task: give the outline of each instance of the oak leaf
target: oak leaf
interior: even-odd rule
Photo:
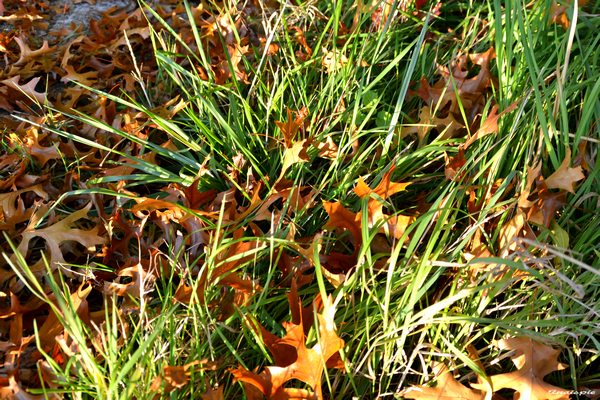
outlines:
[[[392,182],[390,177],[395,167],[392,167],[382,178],[381,182],[372,190],[360,177],[354,190],[357,195],[361,198],[369,197],[368,202],[368,213],[369,229],[383,223],[380,227],[380,232],[398,239],[403,236],[407,226],[415,220],[413,216],[398,215],[390,216],[383,213],[383,201],[394,194],[405,190],[412,182],[401,183],[399,182]],[[359,211],[354,218],[358,223],[361,219],[361,213]],[[371,196],[373,194],[378,196]]]
[[[445,365],[442,363],[433,363],[432,368],[437,378],[437,384],[435,387],[413,386],[399,393],[404,397],[410,399],[446,400],[483,400],[485,396],[482,392],[468,388],[456,380]]]
[[[49,262],[51,267],[55,267],[58,264],[65,262],[61,248],[61,244],[71,241],[77,242],[87,249],[94,250],[96,245],[100,245],[104,243],[105,239],[98,235],[99,231],[99,225],[89,230],[83,230],[74,227],[75,222],[86,217],[93,203],[89,203],[86,207],[74,212],[61,220],[45,228],[39,229],[34,229],[35,221],[30,222],[30,223],[22,234],[22,240],[17,249],[24,257],[27,253],[30,241],[34,238],[38,237],[46,240],[46,246],[49,251]]]
[[[539,400],[569,400],[568,390],[545,383],[543,378],[552,372],[563,370],[568,366],[557,361],[560,350],[534,340],[529,337],[521,336],[498,341],[497,346],[503,350],[512,350],[516,353],[510,357],[518,371],[490,376],[493,390],[497,391],[506,388],[514,389],[518,392],[520,399]],[[471,386],[479,388],[479,383]]]
[[[47,396],[39,395],[31,395],[24,389],[21,386],[17,381],[13,373],[9,375],[8,382],[8,386],[0,387],[0,399],[6,399],[29,400],[40,400],[48,398],[52,399],[56,399],[58,397],[54,395]]]
[[[332,51],[327,51],[324,47],[322,50],[323,54],[322,65],[325,68],[325,72],[329,74],[333,73],[343,68],[348,62],[347,57],[342,53],[336,49]]]
[[[277,121],[275,123],[282,133],[284,141],[284,148],[285,148],[283,156],[282,176],[290,166],[297,163],[301,163],[309,161],[307,150],[312,141],[308,139],[303,139],[297,138],[299,132],[303,131],[305,128],[305,121],[308,116],[308,109],[305,107],[296,112],[294,118],[291,110],[287,108],[287,122]]]
[[[403,191],[411,184],[410,182],[406,183],[394,182],[391,181],[391,175],[394,169],[392,166],[389,171],[384,174],[382,178],[380,183],[373,189],[366,185],[366,184],[362,178],[359,178],[357,185],[354,190],[357,195],[361,198],[364,198],[369,196],[373,193],[380,197],[380,198],[384,200],[396,193]]]
[[[546,179],[545,178],[545,183],[548,189],[562,189],[572,193],[574,193],[574,183],[585,178],[581,165],[574,168],[570,167],[571,152],[568,148],[565,158],[557,170]]]
[[[251,372],[242,367],[230,371],[239,382],[245,383],[246,393],[249,398],[259,399],[259,392],[268,399],[277,399],[310,398],[322,400],[321,382],[323,371],[335,361],[335,366],[339,365],[336,356],[339,350],[343,348],[344,342],[335,332],[336,328],[334,322],[335,306],[329,297],[323,300],[323,312],[317,314],[319,335],[319,342],[311,348],[306,348],[303,324],[285,323],[286,335],[276,343],[295,353],[295,361],[285,367],[275,366],[268,366],[259,374]],[[313,392],[301,389],[287,388],[282,386],[293,378],[299,380],[310,386]],[[285,357],[284,362],[289,362],[291,358]]]
[[[457,180],[463,177],[465,175],[459,173],[466,163],[466,159],[464,155],[464,148],[460,147],[456,156],[450,157],[445,152],[445,175],[446,179],[451,180]]]
[[[560,5],[554,0],[553,0],[550,9],[550,18],[552,23],[559,24],[564,27],[562,28],[568,29],[570,25],[570,21],[567,15],[566,11],[569,6],[567,5]],[[589,0],[578,0],[578,6],[581,7],[586,5]],[[573,0],[569,0],[568,3],[573,3]]]
[[[61,325],[60,320],[54,311],[50,313],[44,323],[40,328],[38,334],[41,346],[47,351],[56,343],[55,337],[64,331],[64,327]],[[80,316],[85,313],[87,313],[87,297],[90,293],[92,289],[91,285],[82,284],[75,292],[70,295],[70,304],[73,308]]]
[[[15,228],[15,225],[28,220],[31,216],[34,210],[32,207],[26,207],[22,197],[27,193],[32,192],[38,197],[47,200],[49,196],[47,192],[43,189],[41,185],[37,184],[28,188],[11,192],[0,194],[0,230],[10,230]]]
[[[304,129],[305,121],[308,115],[308,109],[304,107],[296,112],[295,113],[295,117],[293,117],[292,110],[287,109],[287,122],[277,121],[275,123],[280,130],[284,138],[284,144],[286,148],[291,147],[296,138],[299,131]]]
[[[528,221],[548,227],[550,227],[552,221],[557,211],[566,204],[566,191],[552,192],[548,190],[547,186],[542,183],[537,191],[538,199],[533,203],[532,207],[528,210],[527,215]]]
[[[44,40],[41,48],[32,51],[22,38],[18,37],[14,37],[15,43],[16,41],[20,49],[20,58],[12,65],[17,66],[22,65],[26,63],[37,56],[45,54],[54,51],[55,47],[49,47],[47,40]]]
[[[46,93],[36,92],[35,88],[42,77],[32,78],[27,84],[19,84],[20,76],[16,75],[11,78],[0,81],[1,83],[22,93],[26,95],[30,99],[39,103],[44,103],[46,99]]]
[[[326,228],[331,228],[335,229],[340,228],[347,230],[352,234],[352,241],[355,246],[359,246],[362,242],[361,223],[360,214],[353,213],[344,207],[341,202],[331,202],[323,201],[323,206],[329,217],[328,221],[325,225]]]
[[[497,104],[493,106],[487,117],[481,125],[477,132],[466,141],[463,147],[465,149],[477,140],[483,137],[493,133],[498,133],[499,128],[498,123],[499,118],[508,113],[514,110],[517,106],[517,102],[514,102],[505,109],[502,112],[498,113],[498,106]]]
[[[213,388],[208,388],[206,392],[202,395],[202,400],[224,400],[223,388],[224,387],[220,386],[215,389]]]

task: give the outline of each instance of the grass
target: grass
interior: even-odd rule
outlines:
[[[107,294],[96,296],[91,321],[82,321],[73,289],[86,290],[99,272],[95,263],[85,265],[87,279],[66,279],[50,270],[44,288],[23,257],[5,257],[31,291],[49,302],[65,332],[55,354],[45,353],[39,368],[47,383],[52,376],[56,384],[33,392],[76,398],[152,398],[170,385],[164,367],[189,365],[188,384],[166,390],[164,398],[199,398],[212,388],[221,387],[225,398],[242,398],[245,392],[228,371],[240,365],[250,370],[273,364],[273,357],[249,321],[256,320],[280,338],[286,333],[281,322],[290,320],[287,283],[279,265],[291,258],[315,276],[299,293],[307,307],[318,294],[331,295],[337,305],[337,333],[344,341],[342,370],[328,369],[323,386],[326,398],[398,398],[402,388],[425,382],[431,361],[444,361],[463,376],[484,372],[467,355],[467,344],[478,348],[488,375],[511,367],[490,344],[506,335],[527,335],[561,347],[561,361],[568,363],[567,373],[549,375],[548,381],[568,389],[599,386],[600,316],[600,220],[597,210],[600,174],[597,145],[600,135],[598,4],[579,11],[577,24],[571,31],[549,22],[549,1],[487,2],[443,2],[440,15],[415,16],[408,10],[373,31],[368,6],[356,15],[355,2],[315,2],[280,4],[278,9],[247,16],[248,29],[257,29],[268,42],[279,44],[276,55],[253,45],[241,63],[248,80],[232,79],[217,83],[202,26],[190,24],[195,41],[183,43],[174,30],[151,31],[159,88],[139,82],[139,97],[100,93],[121,109],[139,112],[153,129],[147,138],[128,133],[88,115],[60,113],[61,117],[99,128],[121,138],[121,146],[102,145],[68,130],[67,125],[45,125],[43,129],[96,149],[117,164],[131,163],[134,171],[121,175],[90,176],[87,186],[64,195],[101,196],[109,215],[119,207],[132,222],[144,217],[131,210],[137,198],[172,198],[163,188],[174,183],[222,193],[229,189],[240,211],[232,217],[226,200],[215,204],[210,217],[186,206],[196,225],[186,226],[183,219],[171,221],[167,228],[150,214],[141,236],[130,242],[130,254],[146,273],[119,277],[118,282],[138,292],[131,297]],[[418,113],[424,102],[411,94],[422,75],[432,84],[441,77],[437,65],[447,66],[461,54],[481,53],[491,46],[497,51],[490,68],[498,83],[483,91],[483,118],[471,118],[466,102],[458,107],[468,131],[453,139],[431,132],[423,140],[400,134],[402,126],[419,123]],[[587,161],[586,175],[555,214],[549,228],[531,223],[536,239],[513,250],[500,245],[502,234],[518,212],[518,196],[527,190],[528,168],[540,162],[544,178],[556,171],[568,152]],[[369,226],[369,203],[352,192],[361,177],[373,188],[393,166],[394,182],[412,182],[408,189],[384,201],[386,214],[414,216],[402,237],[383,238],[377,226]],[[363,220],[355,263],[336,286],[331,283],[332,268],[322,256],[334,251],[352,254],[351,235],[323,227],[329,218],[320,202],[339,201]],[[288,110],[309,109],[304,132],[316,143],[335,142],[337,157],[320,157],[316,145],[308,148],[308,157],[285,167],[286,140],[274,121],[288,121]],[[473,135],[495,103],[501,111],[516,102],[516,110],[501,117],[499,131],[474,142],[464,153],[466,161],[455,180],[445,178],[445,157],[456,156],[467,135]],[[288,197],[273,204],[266,220],[257,220],[254,195],[264,200],[277,194],[283,178],[313,195],[313,204],[301,209]],[[252,279],[262,290],[240,303],[218,272],[231,264],[240,277]],[[468,258],[475,236],[491,250],[478,262],[497,267],[477,272]],[[186,103],[171,117],[161,104],[176,97]],[[232,23],[242,14],[212,5],[210,9]],[[175,302],[177,287],[191,287],[190,299]],[[314,53],[307,55],[293,26],[303,32]],[[480,211],[473,211],[471,199],[487,198]],[[161,22],[159,14],[141,4],[150,20]],[[221,66],[234,70],[236,60],[228,54]],[[323,55],[331,52],[332,72],[322,65]],[[231,39],[215,35],[212,51]],[[307,247],[314,253],[310,261],[297,256]],[[308,343],[319,342],[317,329],[309,331]],[[352,27],[354,17],[359,20],[355,34],[342,27]],[[188,19],[193,8],[185,2]],[[140,156],[155,153],[153,161]]]

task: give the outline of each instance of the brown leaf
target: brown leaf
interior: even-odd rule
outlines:
[[[563,28],[568,29],[570,25],[570,21],[567,15],[566,11],[569,6],[565,5],[560,5],[554,0],[553,1],[550,8],[550,16],[551,22],[556,24],[560,24]],[[588,0],[578,0],[579,7],[584,7],[588,2]],[[565,0],[572,5],[573,1],[571,0]]]
[[[181,366],[164,366],[164,379],[168,387],[171,391],[174,388],[181,388],[185,386],[189,381],[189,372],[187,372],[185,367]],[[166,387],[164,391],[167,391]]]
[[[16,380],[14,374],[10,374],[8,381],[8,386],[0,387],[0,399],[30,400],[40,400],[48,398],[57,399],[57,396],[53,395],[48,396],[38,395],[32,395],[22,388],[20,384]]]
[[[211,388],[208,388],[206,392],[202,395],[202,400],[224,400],[223,388],[224,387],[220,386],[215,389]]]
[[[565,158],[557,170],[544,181],[548,189],[562,189],[572,193],[574,193],[574,183],[585,178],[583,171],[581,166],[573,168],[570,167],[571,153],[570,149],[567,149]]]
[[[432,368],[437,378],[437,383],[435,387],[413,386],[401,392],[400,395],[409,399],[447,400],[483,400],[485,396],[481,391],[471,389],[463,385],[456,380],[445,365],[441,363],[433,363]]]
[[[42,346],[47,352],[55,343],[55,337],[63,332],[64,328],[60,323],[59,319],[55,313],[51,312],[40,329],[38,335]],[[71,294],[71,303],[73,307],[79,314],[86,310],[81,307],[87,307],[87,297],[92,290],[92,286],[83,284],[75,292]]]
[[[38,56],[54,51],[55,47],[49,47],[47,40],[44,40],[41,48],[37,50],[32,51],[22,37],[15,37],[14,39],[17,43],[20,49],[20,58],[12,65],[17,66],[23,65],[32,59]]]
[[[455,157],[450,157],[445,153],[445,175],[446,179],[451,180],[456,180],[461,178],[465,174],[459,174],[459,172],[464,165],[465,165],[466,161],[464,154],[464,150],[461,146],[458,151]]]
[[[526,223],[525,215],[521,209],[517,209],[513,218],[507,223],[503,225],[500,231],[499,239],[499,245],[500,249],[508,248],[512,249],[516,248],[515,239],[522,236],[522,230]]]
[[[10,230],[15,229],[15,225],[28,220],[35,210],[34,207],[26,207],[23,198],[27,193],[33,192],[38,197],[47,200],[49,196],[47,192],[38,184],[25,189],[0,194],[0,230]]]
[[[315,144],[319,152],[319,157],[331,159],[333,160],[339,158],[339,149],[338,144],[334,143],[330,135],[328,135],[324,142],[322,141]]]
[[[543,378],[552,372],[563,370],[568,366],[558,362],[559,350],[534,340],[529,337],[523,336],[501,340],[496,344],[500,349],[516,351],[511,359],[517,368],[514,372],[490,376],[492,386],[494,391],[506,388],[517,390],[521,399],[538,400],[569,400],[568,390],[545,383]],[[473,384],[473,387],[484,386]]]
[[[562,191],[556,192],[550,192],[542,182],[537,192],[538,198],[527,212],[527,219],[531,222],[549,227],[557,212],[561,208],[566,204],[566,192]]]
[[[22,234],[22,240],[17,249],[25,258],[28,252],[29,242],[36,237],[40,237],[46,241],[46,247],[49,251],[49,256],[48,260],[51,267],[55,268],[57,264],[65,262],[60,246],[63,242],[73,241],[77,242],[89,250],[95,250],[95,246],[103,244],[106,240],[98,235],[99,227],[97,226],[89,230],[78,229],[74,227],[75,222],[83,218],[87,218],[87,214],[91,207],[92,203],[89,203],[85,208],[76,211],[54,224],[42,229],[34,229],[35,221],[31,221],[30,223]]]
[[[21,93],[25,94],[28,98],[41,104],[45,103],[46,97],[45,93],[38,92],[34,89],[42,77],[32,78],[28,83],[19,85],[20,76],[18,75],[11,78],[0,81],[3,84],[20,92]]]
[[[107,294],[115,294],[119,296],[123,296],[128,295],[135,299],[140,299],[147,293],[149,285],[151,287],[156,277],[153,274],[147,273],[141,263],[137,263],[136,265],[123,268],[118,272],[117,277],[123,277],[130,278],[130,282],[123,284],[123,283],[104,281],[103,292]]]

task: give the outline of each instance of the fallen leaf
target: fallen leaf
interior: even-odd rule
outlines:
[[[351,233],[353,243],[356,248],[362,243],[361,222],[360,214],[353,213],[347,209],[339,202],[329,202],[323,201],[323,206],[329,217],[329,219],[324,226],[327,228],[337,229],[339,228],[347,230]]]
[[[319,334],[319,342],[309,349],[305,344],[305,337],[302,324],[298,325],[291,323],[285,323],[286,335],[276,342],[289,348],[295,348],[297,356],[294,362],[284,367],[274,366],[268,366],[259,374],[251,372],[241,367],[230,371],[236,379],[251,386],[246,392],[247,396],[258,399],[255,388],[268,399],[284,399],[299,398],[323,399],[321,387],[322,374],[327,366],[331,367],[330,363],[334,361],[338,365],[337,358],[334,357],[344,345],[343,340],[339,338],[335,331],[334,315],[336,310],[329,297],[323,300],[323,312],[317,314]],[[293,379],[299,380],[311,386],[313,393],[302,389],[286,388],[282,385]]]
[[[581,165],[574,168],[570,167],[571,152],[568,148],[565,157],[565,158],[557,170],[551,175],[545,179],[545,183],[548,189],[562,189],[575,194],[574,188],[575,182],[579,181],[585,178]]]
[[[325,68],[325,72],[330,74],[335,72],[343,68],[348,62],[347,57],[340,51],[336,49],[332,51],[328,51],[324,48],[323,50],[322,66]]]
[[[35,88],[42,77],[32,78],[28,83],[20,85],[19,83],[20,79],[19,75],[11,77],[0,82],[1,83],[11,88],[12,88],[25,95],[31,100],[41,104],[45,103],[46,97],[46,93],[37,92]]]
[[[302,140],[292,143],[291,147],[285,148],[283,157],[282,176],[289,168],[291,166],[298,163],[304,163],[310,161],[309,156],[307,152],[307,140]]]
[[[42,46],[37,50],[32,51],[22,37],[14,37],[15,43],[16,41],[18,45],[20,50],[20,58],[12,65],[17,66],[26,64],[27,62],[36,57],[48,53],[55,51],[55,47],[50,47],[47,40],[44,40]]]
[[[522,236],[522,230],[526,223],[525,215],[523,211],[519,209],[517,209],[513,218],[502,226],[498,240],[500,249],[515,249],[516,247],[515,239]]]
[[[38,237],[46,240],[46,247],[49,252],[48,260],[52,268],[56,268],[58,264],[65,263],[60,245],[69,241],[73,241],[78,243],[90,250],[95,250],[95,246],[103,244],[106,240],[98,235],[99,231],[99,225],[89,230],[83,230],[74,227],[75,222],[86,217],[93,203],[90,202],[86,207],[76,211],[59,221],[45,228],[39,229],[34,229],[35,221],[31,221],[27,227],[22,233],[22,239],[17,249],[26,258],[30,241],[34,238]]]
[[[223,388],[224,387],[220,386],[215,389],[213,388],[208,388],[206,392],[202,395],[202,400],[224,400]]]
[[[498,125],[498,121],[500,117],[512,111],[516,108],[518,103],[514,102],[499,114],[497,113],[498,109],[498,104],[494,105],[486,118],[476,133],[467,140],[462,147],[465,149],[471,145],[475,141],[483,137],[493,133],[498,133],[499,128]]]
[[[355,193],[361,198],[365,198],[373,194],[375,194],[384,200],[397,193],[405,190],[411,183],[411,182],[404,183],[391,181],[391,175],[395,168],[391,167],[383,176],[379,184],[373,189],[372,189],[366,184],[362,178],[358,179],[357,185],[354,189]]]
[[[42,348],[47,351],[55,344],[55,337],[64,331],[64,326],[62,326],[58,317],[55,312],[51,312],[46,319],[44,323],[40,328],[38,334]],[[82,312],[87,311],[87,301],[86,299],[92,289],[91,285],[82,284],[70,297],[72,307],[80,316]]]
[[[433,362],[432,367],[438,382],[435,387],[413,386],[400,392],[400,395],[409,399],[448,400],[483,400],[485,396],[481,391],[468,388],[456,380],[444,364]]]
[[[185,386],[189,381],[189,374],[184,366],[164,366],[164,379],[166,383],[169,390],[171,390],[174,388],[181,388]],[[167,391],[167,389],[164,390]]]
[[[497,391],[505,388],[516,390],[520,399],[537,400],[569,400],[569,391],[546,383],[543,378],[552,372],[563,370],[568,366],[557,361],[561,351],[534,340],[529,337],[523,336],[500,340],[496,345],[502,350],[510,350],[516,352],[510,357],[518,371],[490,376],[493,390]],[[473,384],[472,387],[479,387],[484,385]]]
[[[556,192],[550,192],[543,182],[538,189],[536,195],[537,193],[538,198],[527,211],[527,220],[534,223],[548,227],[550,226],[558,210],[566,204],[566,192],[562,191]]]
[[[573,0],[564,0],[570,5],[560,5],[554,0],[553,0],[549,11],[550,17],[551,22],[563,26],[563,28],[568,29],[570,25],[570,21],[567,15],[566,10],[573,4]],[[588,0],[578,0],[578,6],[581,7],[585,6],[588,2]]]
[[[461,178],[465,174],[459,174],[459,173],[466,163],[466,160],[464,154],[464,148],[460,147],[457,154],[452,157],[448,156],[445,152],[445,171],[444,169],[446,179],[451,180],[457,180]]]

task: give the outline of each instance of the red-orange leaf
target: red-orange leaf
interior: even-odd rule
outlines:
[[[410,182],[406,183],[394,182],[391,181],[391,175],[395,167],[391,167],[389,171],[385,173],[380,182],[373,190],[364,182],[362,178],[359,178],[357,185],[354,190],[357,195],[361,198],[368,197],[372,192],[384,200],[396,193],[403,191],[411,184]]]
[[[268,399],[316,398],[323,399],[321,391],[321,383],[322,375],[328,361],[343,347],[344,343],[336,334],[334,321],[335,307],[331,302],[331,298],[327,298],[323,302],[324,307],[323,312],[317,315],[319,323],[319,342],[309,349],[305,344],[305,337],[302,326],[290,323],[285,324],[287,333],[279,342],[292,348],[296,347],[297,358],[294,362],[284,367],[274,366],[268,366],[259,374],[248,371],[241,367],[231,371],[236,379],[249,385],[259,391]],[[314,392],[302,391],[302,397],[298,397],[298,389],[284,388],[284,384],[293,379],[299,380],[310,386]],[[246,389],[247,397],[258,398],[254,389]]]

